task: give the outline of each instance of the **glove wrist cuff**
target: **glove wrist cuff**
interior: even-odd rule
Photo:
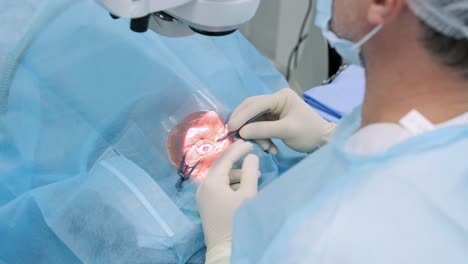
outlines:
[[[230,258],[231,254],[231,248],[232,242],[229,238],[229,240],[224,240],[217,243],[211,246],[207,249],[206,256],[205,264],[229,263]]]

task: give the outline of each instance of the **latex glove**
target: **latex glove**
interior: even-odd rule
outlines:
[[[240,131],[240,136],[245,139],[249,139],[256,140],[262,148],[275,154],[276,148],[271,141],[272,137],[280,139],[288,146],[296,151],[309,153],[320,147],[328,142],[335,129],[336,125],[325,120],[321,117],[290,88],[280,90],[280,91],[272,95],[266,95],[251,97],[247,99],[237,107],[232,114],[228,123],[228,129],[231,131],[238,129],[251,118],[265,110],[270,109],[271,112],[258,121],[245,126]]]
[[[243,201],[252,197],[257,193],[259,173],[259,159],[254,155],[250,154],[244,160],[241,171],[242,172],[239,189],[236,191],[232,189],[230,185],[231,181],[229,176],[233,165],[249,152],[252,150],[252,144],[239,140],[226,150],[216,162],[212,166],[208,172],[204,181],[200,186],[197,192],[197,202],[202,222],[207,250],[205,263],[229,263],[231,252],[232,228],[232,220],[236,210],[238,209]]]

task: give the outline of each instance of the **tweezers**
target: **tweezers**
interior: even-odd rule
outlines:
[[[218,141],[215,142],[219,142],[224,140],[229,137],[233,136],[239,133],[240,130],[247,125],[255,121],[259,118],[268,113],[271,112],[271,109],[266,109],[268,110],[263,111],[260,113],[254,116],[254,117],[250,119],[245,123],[238,129],[233,131],[228,132],[227,134],[216,140]]]

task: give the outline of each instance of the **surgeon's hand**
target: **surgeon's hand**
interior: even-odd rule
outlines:
[[[243,201],[252,197],[257,193],[259,173],[259,159],[254,155],[250,154],[244,160],[241,172],[240,186],[236,192],[230,186],[231,181],[229,176],[233,165],[249,152],[252,148],[252,144],[239,140],[232,145],[211,167],[204,181],[199,188],[197,192],[197,202],[201,217],[207,249],[206,258],[206,263],[229,263],[231,252],[232,228],[232,220],[235,212],[240,206]]]
[[[291,89],[283,89],[272,95],[265,95],[248,98],[235,109],[228,123],[228,127],[231,132],[238,129],[251,118],[263,111],[270,109],[272,111],[257,122],[251,123],[240,130],[240,136],[245,139],[251,139],[257,141],[264,150],[269,151],[276,155],[277,149],[271,141],[272,138],[281,139],[286,145],[295,150],[301,152],[309,153],[320,147],[328,142],[335,128],[335,124],[329,122],[320,117],[310,106]]]

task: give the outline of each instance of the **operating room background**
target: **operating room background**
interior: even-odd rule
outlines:
[[[302,24],[307,14],[309,0],[263,0],[261,3],[258,11],[254,19],[242,27],[241,31],[254,46],[275,65],[278,70],[286,76],[287,72],[289,58],[298,41]],[[300,46],[298,54],[297,67],[294,67],[294,60],[290,63],[291,71],[289,82],[292,88],[300,94],[306,90],[318,85],[329,76],[328,47],[319,29],[314,26],[314,17],[315,1],[312,1],[312,11],[304,25],[306,25],[304,33],[307,37]]]

